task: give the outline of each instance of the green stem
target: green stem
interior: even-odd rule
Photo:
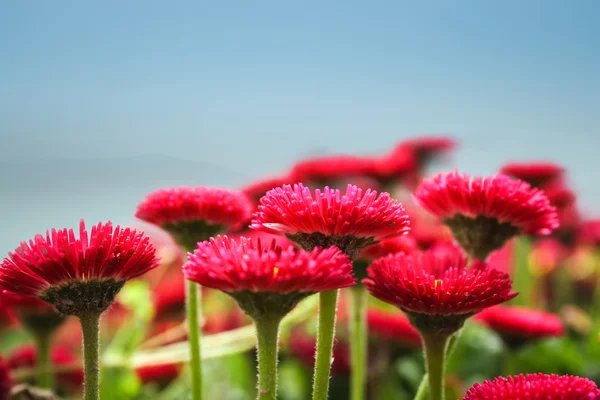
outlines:
[[[35,332],[35,338],[37,350],[37,367],[40,372],[39,375],[39,381],[38,383],[41,388],[48,389],[53,389],[54,383],[54,379],[51,358],[51,341],[52,331],[46,331]]]
[[[368,343],[367,326],[368,293],[362,286],[358,285],[350,288],[349,318],[348,321],[349,325],[351,362],[351,400],[363,400],[365,396],[366,380],[366,371]]]
[[[278,339],[280,319],[274,319],[272,320],[261,320],[255,322],[258,342],[257,344],[258,370],[258,387],[257,400],[276,400],[277,394],[277,380],[278,376],[277,372],[278,356]]]
[[[339,290],[333,290],[319,293],[319,310],[316,358],[314,374],[313,393],[312,400],[326,400],[328,396],[331,362],[332,364],[332,352],[335,333],[335,325],[337,301]]]
[[[515,353],[512,349],[504,349],[504,361],[503,370],[504,368],[503,375],[505,376],[516,375],[519,371],[519,367],[518,360]]]
[[[425,373],[417,390],[417,392],[414,398],[414,400],[428,400],[429,392],[428,378],[428,374],[426,373]]]
[[[91,314],[79,317],[82,329],[83,339],[84,371],[84,400],[100,400],[99,383],[99,327],[100,313],[91,313]]]
[[[449,337],[447,336],[431,334],[422,334],[427,372],[429,379],[429,388],[430,400],[445,400],[445,381],[444,377],[446,352],[448,345]]]
[[[531,273],[529,263],[529,256],[531,252],[531,239],[524,236],[522,236],[516,239],[515,258],[515,270],[513,276],[513,290],[519,293],[519,296],[515,297],[511,302],[513,305],[530,306],[532,298],[532,291],[535,280]]]
[[[192,281],[187,281],[186,305],[188,328],[188,337],[190,350],[191,382],[192,400],[202,400],[202,370],[201,355],[200,338],[201,334],[199,322],[200,310],[200,289],[199,285]]]

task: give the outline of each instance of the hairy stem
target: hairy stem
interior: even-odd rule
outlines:
[[[200,289],[199,285],[191,281],[187,281],[186,306],[188,329],[188,335],[190,356],[191,376],[191,400],[202,400],[202,374],[201,351],[200,340],[201,332],[199,324],[200,308]]]
[[[80,320],[83,336],[84,373],[84,400],[100,400],[99,383],[99,325],[100,313],[92,313],[88,315],[80,316]]]
[[[280,320],[276,319],[273,320],[258,320],[255,322],[258,342],[257,344],[258,370],[258,387],[257,400],[276,400],[277,394],[277,381],[278,377],[277,373],[278,355],[278,340]]]
[[[334,290],[319,293],[319,311],[317,341],[316,360],[315,364],[313,390],[313,400],[326,400],[328,397],[330,374],[332,359],[333,344],[335,333],[336,309],[339,290]]]
[[[350,297],[351,297],[348,322],[349,326],[351,359],[351,400],[363,400],[365,396],[366,382],[366,371],[368,342],[367,329],[367,315],[368,293],[363,286],[350,287]]]
[[[445,367],[445,361],[449,338],[448,336],[431,334],[422,334],[423,340],[429,387],[430,400],[445,400],[445,381],[444,377]]]

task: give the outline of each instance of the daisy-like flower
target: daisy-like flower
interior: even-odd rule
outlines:
[[[38,352],[35,346],[29,345],[24,345],[14,349],[7,358],[7,363],[11,370],[22,368],[33,368],[37,365],[38,357]],[[84,378],[82,368],[56,373],[56,381],[59,388],[70,392],[78,390],[83,383]],[[56,368],[67,367],[71,366],[81,362],[72,353],[69,349],[63,346],[56,345],[52,347],[51,354],[51,365]]]
[[[579,239],[582,243],[596,247],[600,247],[600,219],[595,220],[591,220],[585,221],[580,225],[579,232]]]
[[[512,347],[517,347],[528,342],[551,337],[559,337],[565,335],[565,330],[562,322],[559,317],[551,313],[526,308],[507,306],[499,306],[489,308],[478,314],[475,318],[496,332],[502,337],[506,344]]]
[[[285,184],[289,184],[293,178],[286,176],[282,176],[280,177],[268,178],[254,182],[244,187],[242,191],[245,195],[255,203],[258,203],[261,197],[265,195],[268,191],[276,187],[279,187]]]
[[[290,173],[290,183],[303,182],[309,182],[320,185],[330,185],[335,184],[337,180],[344,178],[353,177],[370,176],[375,169],[375,165],[373,159],[347,155],[328,155],[328,156],[312,158],[298,162],[292,169]]]
[[[433,159],[450,152],[456,148],[457,142],[452,138],[444,136],[423,136],[409,139],[402,142],[396,147],[399,148],[403,146],[408,148],[413,152],[420,167],[424,166]]]
[[[512,292],[510,279],[507,274],[489,268],[484,262],[477,260],[468,268],[466,256],[457,248],[446,248],[442,251],[432,250],[425,252],[415,252],[410,254],[398,253],[375,260],[368,270],[368,277],[363,282],[368,291],[375,297],[383,301],[396,306],[406,312],[414,326],[421,331],[425,330],[443,333],[452,333],[460,329],[466,319],[485,308],[510,300],[518,294]]]
[[[384,340],[411,347],[421,347],[421,338],[419,332],[414,328],[405,314],[398,312],[392,312],[375,309],[369,309],[367,316],[367,324],[372,335]]]
[[[198,242],[215,235],[238,227],[243,223],[249,220],[253,208],[251,202],[243,193],[217,188],[195,187],[182,187],[169,189],[161,189],[150,194],[139,204],[135,215],[139,219],[159,226],[170,233],[178,244],[191,251]]]
[[[363,248],[387,237],[407,233],[409,229],[409,220],[401,204],[391,199],[388,193],[377,194],[377,192],[370,190],[363,191],[355,186],[349,184],[344,193],[326,187],[322,192],[318,189],[313,192],[301,184],[287,185],[271,190],[262,199],[250,228],[282,233],[308,251],[316,247],[327,247],[335,245],[352,258]]]
[[[463,400],[595,400],[600,399],[600,391],[594,382],[586,378],[566,375],[562,376],[556,375],[539,374],[534,374],[520,375],[512,377],[498,377],[491,381],[484,381],[483,384],[476,383],[467,393]]]
[[[10,376],[9,369],[4,359],[0,355],[0,400],[9,400],[10,391],[12,386],[12,380]]]
[[[559,226],[558,215],[545,193],[522,181],[512,179],[503,175],[497,175],[485,178],[470,178],[467,174],[462,175],[455,171],[448,174],[439,174],[432,178],[423,180],[414,195],[415,200],[424,208],[444,221],[451,229],[455,238],[470,255],[484,260],[491,252],[500,248],[512,237],[519,234],[528,234],[547,235]]]
[[[565,170],[562,166],[549,162],[517,162],[504,165],[500,170],[502,174],[524,181],[535,187],[543,187],[548,184],[559,178],[564,174]]]
[[[274,242],[269,245],[263,245],[260,240],[252,241],[242,237],[238,242],[225,236],[218,236],[200,244],[193,254],[189,254],[188,262],[182,267],[186,278],[207,287],[220,290],[232,296],[249,316],[255,319],[271,315],[282,317],[294,308],[299,301],[314,293],[351,286],[356,283],[352,275],[352,268],[349,258],[336,248],[316,249],[309,252],[291,247],[283,248],[276,246]]]
[[[406,253],[411,253],[418,250],[417,243],[413,237],[409,235],[403,235],[385,239],[384,239],[377,243],[363,249],[357,258],[360,260],[364,260],[371,262],[376,259],[395,253],[401,252]]]
[[[19,296],[11,294],[0,294],[0,301],[9,305],[15,313],[21,323],[32,332],[42,335],[49,334],[57,328],[64,320],[64,316],[58,314],[54,308],[49,304],[35,297],[25,296]]]
[[[0,287],[10,294],[18,296],[33,296],[52,304],[61,314],[82,316],[91,312],[100,314],[113,302],[114,298],[127,280],[138,277],[158,265],[159,261],[155,256],[155,249],[145,234],[129,228],[113,227],[111,222],[96,224],[88,234],[83,219],[80,223],[78,239],[72,229],[52,230],[44,236],[38,235],[28,243],[24,242],[0,264]]]

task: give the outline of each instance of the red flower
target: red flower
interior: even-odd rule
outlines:
[[[389,312],[376,309],[368,309],[367,322],[370,333],[384,340],[390,341],[411,346],[421,346],[421,338],[419,332],[413,327],[405,314],[397,312]]]
[[[589,220],[582,223],[579,230],[579,238],[582,243],[594,246],[600,246],[600,219],[595,220]]]
[[[457,171],[447,174],[438,174],[434,178],[424,180],[417,189],[414,196],[416,201],[431,213],[440,218],[451,228],[456,239],[469,253],[483,259],[492,251],[500,248],[511,237],[519,233],[547,235],[560,225],[556,211],[543,191],[531,187],[527,183],[500,175],[484,178],[479,177],[471,179],[467,174],[461,175]]]
[[[10,376],[9,369],[1,355],[0,357],[0,400],[9,400],[10,391],[12,386],[12,380]]]
[[[23,345],[13,350],[7,360],[10,369],[29,368],[34,368],[37,364],[37,350],[35,346],[31,345]],[[78,390],[83,383],[84,378],[82,368],[81,367],[66,371],[56,373],[56,379],[58,384],[61,388],[65,388],[71,391]],[[52,366],[57,367],[67,367],[75,365],[80,362],[69,350],[61,346],[53,346],[51,353]]]
[[[600,399],[600,392],[594,382],[588,379],[575,376],[564,375],[564,376],[553,375],[539,374],[530,374],[511,377],[499,377],[491,381],[486,381],[482,384],[476,383],[467,393],[463,400],[595,400]]]
[[[296,357],[309,368],[313,368],[315,363],[316,341],[315,337],[304,332],[300,329],[294,329],[289,336],[288,343],[289,352]],[[333,348],[331,371],[333,375],[340,376],[349,376],[350,370],[349,347],[347,343],[337,338]]]
[[[291,178],[289,183],[293,183],[303,181],[321,184],[329,184],[338,179],[346,177],[354,177],[367,176],[371,175],[375,167],[373,160],[366,158],[348,155],[331,155],[327,156],[311,158],[298,162],[292,169],[290,173]]]
[[[207,287],[220,290],[228,293],[246,291],[252,292],[291,293],[301,292],[306,293],[313,293],[346,287],[354,285],[355,281],[352,275],[352,267],[349,258],[336,248],[316,249],[311,252],[296,249],[291,246],[284,248],[278,247],[273,243],[269,246],[262,246],[260,239],[255,242],[242,237],[238,242],[225,236],[219,236],[208,241],[200,243],[194,253],[188,255],[188,261],[183,267],[184,275],[189,279]]]
[[[475,317],[503,337],[508,344],[518,344],[533,340],[551,337],[557,337],[565,335],[565,330],[559,317],[550,313],[518,307],[500,306],[485,309]]]
[[[260,199],[263,196],[270,190],[276,187],[279,187],[285,184],[294,183],[290,181],[294,180],[286,175],[282,177],[278,177],[265,179],[258,181],[252,183],[243,188],[242,191],[248,198],[257,203]]]
[[[322,192],[318,189],[312,194],[309,188],[299,184],[293,186],[287,185],[270,191],[263,197],[252,222],[251,228],[275,232],[282,232],[308,250],[317,245],[324,247],[335,245],[348,254],[352,254],[367,245],[384,238],[408,232],[409,228],[408,217],[400,203],[391,199],[388,193],[378,193],[369,189],[364,192],[355,186],[349,185],[343,194],[338,190],[333,190],[326,187]]]
[[[153,291],[153,300],[155,312],[155,318],[159,320],[162,319],[167,318],[173,314],[177,316],[183,315],[185,304],[185,281],[183,277],[177,274],[161,282]]]
[[[390,153],[382,157],[374,159],[375,167],[373,175],[380,182],[385,185],[392,183],[395,181],[401,181],[409,176],[411,176],[416,172],[417,164],[414,152],[410,147],[401,144],[393,149]]]
[[[249,219],[252,211],[252,206],[248,198],[242,193],[217,188],[195,187],[180,187],[182,188],[162,189],[148,195],[138,206],[136,213],[136,217],[144,221],[165,227],[176,224],[201,221],[208,225],[217,225],[229,228]]]
[[[150,365],[137,368],[135,372],[139,379],[142,384],[152,383],[156,382],[162,385],[165,385],[169,383],[173,380],[178,377],[180,370],[180,365],[176,364],[162,364],[158,365]]]
[[[562,176],[565,171],[563,167],[550,162],[534,162],[530,163],[511,163],[507,164],[501,168],[501,173],[529,183],[533,186],[538,187],[542,187],[558,178]]]
[[[371,261],[387,255],[400,252],[411,253],[418,249],[416,241],[411,235],[403,235],[385,239],[373,245],[369,246],[362,250],[362,251],[357,258],[363,260]]]
[[[80,220],[80,238],[76,238],[73,229],[53,230],[47,233],[45,238],[40,234],[28,243],[24,242],[2,262],[0,269],[0,285],[6,292],[18,295],[40,296],[48,288],[69,282],[111,279],[118,281],[125,281],[139,276],[158,265],[159,261],[155,256],[155,249],[145,234],[129,228],[122,229],[118,225],[114,230],[111,222],[94,226],[89,234],[85,227],[85,222]]]
[[[560,180],[556,180],[549,184],[544,186],[543,189],[550,201],[553,206],[560,208],[567,207],[575,203],[576,199],[576,194],[572,190],[567,187],[565,183]]]
[[[466,256],[456,248],[452,251],[447,248],[443,250],[432,250],[425,252],[415,252],[411,254],[397,253],[376,260],[368,269],[368,278],[362,282],[373,296],[383,301],[396,306],[408,313],[410,317],[417,315],[431,316],[440,320],[443,326],[446,317],[459,316],[458,329],[466,318],[488,307],[496,305],[511,299],[517,295],[511,289],[511,281],[507,274],[488,268],[484,262],[477,260],[468,268]]]
[[[457,143],[454,139],[443,136],[425,136],[421,137],[417,137],[406,140],[400,143],[397,148],[404,146],[410,149],[415,155],[421,166],[425,163],[439,155],[450,152],[456,147]]]
[[[14,312],[22,324],[32,332],[49,332],[54,330],[64,321],[64,317],[57,313],[52,306],[36,297],[26,296],[19,296],[3,292],[0,296],[0,302],[7,304]]]

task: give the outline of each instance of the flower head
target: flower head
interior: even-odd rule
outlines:
[[[159,264],[159,260],[155,256],[155,249],[145,234],[129,228],[113,227],[111,222],[97,224],[89,234],[82,219],[78,239],[72,229],[52,230],[44,236],[38,235],[28,243],[24,242],[0,264],[0,288],[14,295],[36,296],[53,305],[60,313],[78,315],[94,310],[102,312],[110,305],[125,282],[130,279],[138,277]]]
[[[407,253],[411,253],[418,250],[416,241],[411,235],[401,235],[385,239],[373,245],[367,247],[359,254],[357,258],[363,260],[372,261],[381,257],[387,256],[387,255],[400,252]]]
[[[393,149],[390,153],[378,158],[374,159],[374,171],[371,175],[384,185],[388,185],[397,181],[402,181],[416,173],[417,165],[417,161],[414,153],[410,147],[402,145],[399,145]]]
[[[402,142],[398,145],[398,148],[404,146],[411,150],[414,154],[420,166],[423,166],[432,159],[449,152],[455,149],[458,143],[452,138],[444,136],[423,136],[409,139]]]
[[[345,193],[325,187],[322,192],[318,189],[312,194],[309,188],[300,183],[293,186],[287,185],[270,191],[263,197],[252,222],[251,228],[275,232],[282,232],[306,249],[310,250],[314,247],[328,247],[334,244],[347,254],[353,256],[364,247],[384,238],[409,232],[409,220],[401,204],[391,199],[388,193],[377,194],[377,192],[370,190],[363,191],[355,186],[348,184]]]
[[[489,253],[502,247],[507,240],[520,233],[546,235],[559,226],[558,217],[556,211],[543,191],[531,187],[527,183],[500,175],[483,178],[479,177],[471,179],[468,175],[454,172],[447,174],[438,174],[434,178],[424,180],[417,189],[414,195],[416,201],[432,214],[442,219],[451,228],[456,239],[466,251],[478,258],[485,259]]]
[[[537,187],[542,187],[558,178],[562,176],[565,170],[562,166],[549,162],[536,162],[524,163],[521,162],[517,163],[511,163],[504,165],[501,169],[502,174],[527,182],[531,185]]]
[[[351,177],[370,176],[375,167],[373,160],[356,156],[346,155],[331,155],[327,156],[307,159],[299,162],[293,167],[290,173],[291,181],[298,182],[303,181],[326,185],[330,185],[340,178]]]
[[[507,344],[517,346],[526,342],[551,337],[557,337],[565,335],[565,330],[562,322],[559,317],[553,314],[541,311],[519,307],[505,306],[498,306],[486,309],[479,313],[475,318],[483,323],[496,332],[504,339]]]
[[[217,188],[195,187],[179,187],[181,188],[162,189],[148,195],[137,207],[136,217],[144,221],[160,226],[171,234],[179,244],[190,250],[194,248],[196,243],[214,235],[239,227],[243,223],[249,220],[253,208],[251,202],[243,193]]]
[[[181,366],[177,364],[159,364],[155,365],[149,365],[137,368],[135,371],[138,378],[142,384],[153,383],[157,383],[162,386],[164,386],[178,377],[181,369]]]
[[[520,375],[512,377],[499,377],[491,381],[486,381],[482,384],[476,383],[467,393],[463,400],[595,400],[600,399],[600,392],[594,382],[588,379],[575,376],[563,375],[565,376],[553,375],[539,374],[534,374]]]
[[[36,366],[38,356],[36,347],[32,345],[23,345],[13,350],[6,361],[10,369],[27,368],[32,368]],[[83,371],[80,367],[79,369],[70,370],[56,373],[56,379],[59,387],[74,391],[79,389],[83,383],[84,378]],[[65,347],[56,345],[52,347],[51,354],[52,365],[55,367],[68,367],[78,362],[78,359],[72,354],[70,350]]]
[[[276,246],[275,242],[265,246],[258,240],[254,242],[242,237],[239,241],[219,236],[208,241],[200,243],[194,253],[188,255],[188,262],[182,267],[186,278],[207,287],[220,290],[229,294],[236,299],[244,311],[253,318],[262,313],[274,313],[281,310],[282,316],[288,312],[303,298],[315,293],[351,286],[356,283],[352,275],[352,266],[349,258],[336,248],[316,249],[310,252],[298,250],[291,246],[284,248]],[[259,297],[266,310],[254,309]],[[272,299],[277,298],[280,302],[269,305],[265,298]]]
[[[291,179],[294,179],[287,176],[278,177],[265,179],[254,182],[248,185],[242,189],[242,192],[250,199],[257,204],[262,197],[270,190],[276,187],[279,187],[285,184],[289,184]]]
[[[368,309],[367,322],[369,329],[369,333],[381,339],[413,347],[414,346],[418,347],[421,346],[421,338],[419,332],[414,328],[405,314],[398,312],[392,312],[375,309]]]
[[[517,295],[511,288],[511,281],[507,274],[489,268],[484,262],[477,260],[467,269],[467,257],[459,250],[446,248],[442,251],[433,250],[408,254],[398,253],[375,260],[368,270],[368,277],[363,282],[368,291],[375,297],[383,301],[396,306],[406,312],[417,329],[430,329],[453,332],[459,329],[467,318],[485,308],[496,305],[511,299]]]
[[[10,376],[9,368],[4,359],[0,355],[0,400],[5,400],[9,399],[9,396],[12,385],[12,380]]]
[[[22,324],[33,332],[50,332],[57,328],[63,321],[64,317],[57,313],[55,309],[49,304],[36,297],[28,296],[19,296],[8,293],[2,293],[0,296],[0,302],[4,303],[10,306]]]
[[[600,247],[600,218],[595,220],[591,220],[585,221],[581,224],[579,231],[579,238],[582,243],[596,247]]]

